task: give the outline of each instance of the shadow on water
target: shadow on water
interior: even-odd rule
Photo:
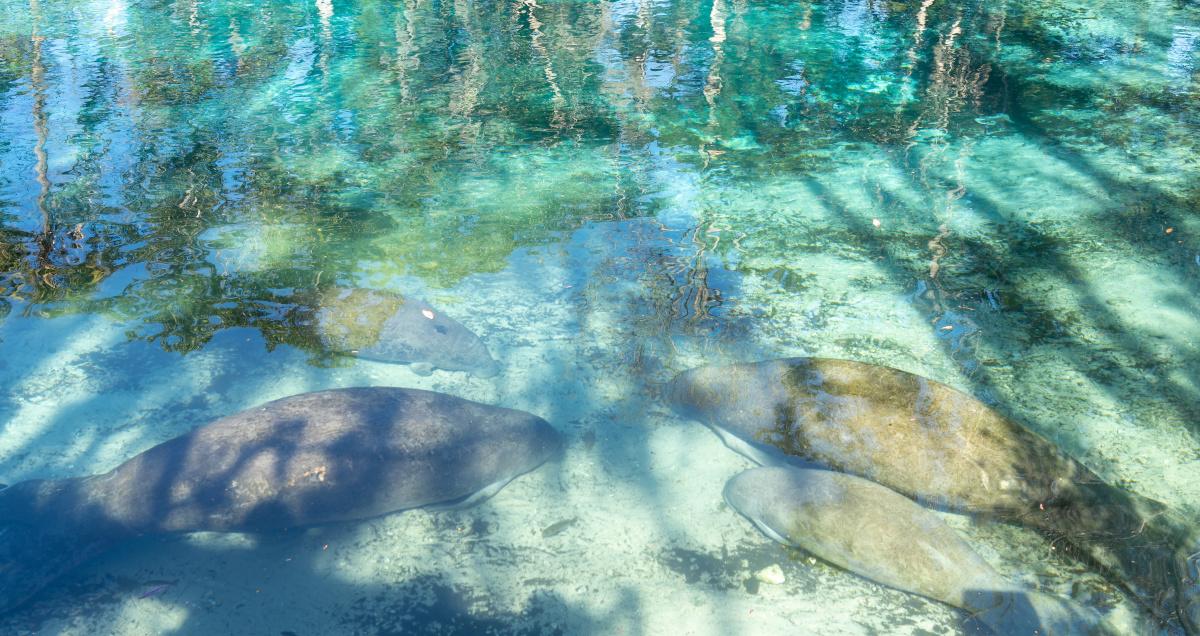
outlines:
[[[350,633],[377,636],[411,633],[448,634],[503,634],[640,633],[636,628],[639,609],[635,594],[620,589],[607,615],[597,615],[571,603],[555,592],[532,587],[517,609],[497,608],[486,587],[472,587],[440,574],[430,574],[413,567],[410,574],[384,583],[354,583],[326,573],[327,555],[320,545],[348,539],[352,529],[329,525],[300,539],[281,534],[256,536],[258,557],[241,550],[223,551],[178,538],[143,540],[120,548],[80,574],[68,578],[35,599],[34,604],[4,621],[11,633],[33,633],[52,625],[107,631],[128,628],[129,613],[113,610],[118,606],[163,617],[149,629],[156,633],[186,636],[223,632],[290,633],[300,636],[323,633]],[[166,579],[152,563],[132,573],[127,564],[143,564],[149,559],[165,558],[193,566],[185,578]],[[456,522],[470,522],[470,518],[455,514]],[[118,567],[115,575],[104,570],[115,563]],[[102,617],[109,617],[115,622],[107,625]],[[178,568],[164,568],[178,574]]]

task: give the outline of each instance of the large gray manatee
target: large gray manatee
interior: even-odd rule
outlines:
[[[1200,586],[1197,571],[1200,554],[1200,532],[1195,524],[1156,502],[1108,484],[1044,438],[1006,418],[979,401],[948,386],[901,370],[845,360],[810,358],[789,358],[752,363],[703,367],[680,373],[666,390],[675,409],[712,427],[730,447],[764,464],[798,460],[868,478],[923,503],[958,510],[987,513],[1043,531],[1072,545],[1080,556],[1102,567],[1137,597],[1160,621],[1181,620],[1191,633],[1200,634]]]
[[[416,298],[404,296],[392,292],[355,288],[331,288],[320,293],[315,319],[317,333],[323,345],[330,351],[384,362],[409,364],[417,373],[426,374],[434,368],[452,371],[465,371],[480,377],[492,377],[498,373],[499,366],[478,336],[443,312]]]
[[[1000,636],[1027,635],[1116,634],[1096,613],[1065,599],[1029,590],[1008,582],[936,515],[900,494],[871,481],[844,473],[787,466],[774,466],[750,469],[729,480],[724,491],[725,500],[775,541],[802,548],[832,564],[882,584],[936,600],[963,609]]]
[[[327,390],[287,397],[222,418],[146,450],[106,473],[89,477],[26,481],[0,491],[0,612],[20,604],[63,573],[118,542],[140,535],[194,531],[253,532],[367,518],[432,504],[470,504],[492,494],[516,476],[535,468],[561,449],[561,437],[545,420],[528,413],[482,404],[435,392],[401,388],[376,387]]]

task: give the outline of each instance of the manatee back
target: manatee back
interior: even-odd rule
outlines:
[[[88,502],[86,514],[137,532],[210,531],[253,531],[362,518],[460,498],[536,467],[560,447],[558,434],[542,419],[527,413],[481,404],[439,393],[401,388],[374,387],[322,391],[285,398],[228,416],[145,451],[106,474],[87,479],[79,498]]]
[[[979,511],[1024,511],[1037,502],[1048,502],[1071,483],[1097,481],[1097,477],[1045,439],[1007,419],[974,398],[941,383],[895,369],[851,361],[813,358],[793,358],[746,364],[700,368],[683,373],[674,381],[672,394],[678,407],[686,414],[751,441],[779,449],[789,455],[875,480],[903,493],[940,506]]]

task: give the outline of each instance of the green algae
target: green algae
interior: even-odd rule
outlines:
[[[351,352],[378,344],[384,324],[405,302],[401,295],[362,289],[344,290],[330,289],[322,295],[320,306],[329,318],[321,322],[320,331],[327,345],[336,351]]]

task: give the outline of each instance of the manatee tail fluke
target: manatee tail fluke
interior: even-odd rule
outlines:
[[[973,590],[964,595],[964,603],[973,615],[973,620],[982,624],[998,635],[1022,634],[1048,636],[1061,635],[1078,635],[1113,636],[1123,633],[1122,629],[1109,624],[1100,614],[1064,598],[1032,591],[1002,590]]]
[[[55,482],[23,482],[0,490],[0,614],[7,612],[26,602],[63,574],[107,549],[114,542],[82,530],[73,530],[65,524],[43,523],[36,513],[39,507],[38,495],[46,493],[44,486]]]
[[[1193,635],[1199,633],[1189,622],[1200,621],[1200,586],[1189,572],[1188,554],[1197,552],[1194,522],[1161,503],[1098,481],[1073,485],[1069,497],[1063,497],[1064,505],[1050,504],[1023,517],[1022,521],[1039,528],[1051,536],[1062,539],[1072,546],[1076,555],[1097,565],[1125,588],[1158,621],[1168,623],[1181,619]],[[1192,562],[1192,569],[1200,569]]]

